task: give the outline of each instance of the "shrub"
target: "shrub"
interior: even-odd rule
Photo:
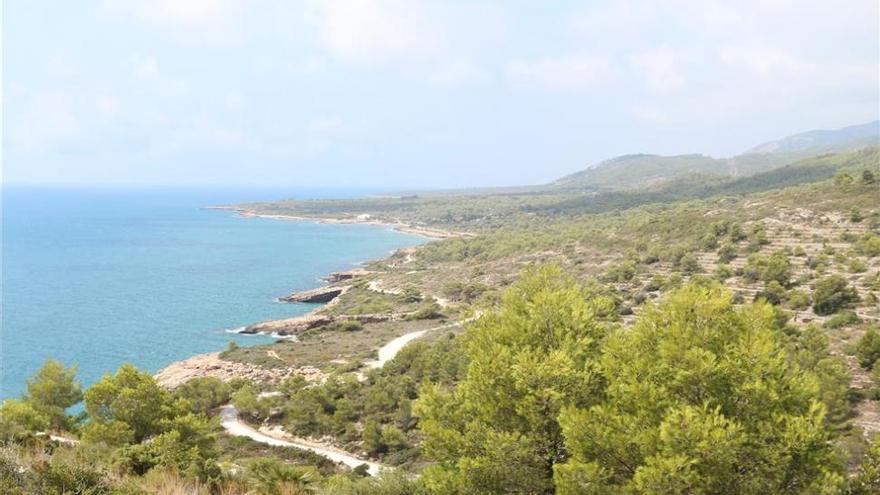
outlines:
[[[212,410],[229,401],[232,391],[231,386],[215,377],[197,377],[189,380],[175,390],[175,396],[186,401],[190,406],[192,412],[207,414]]]
[[[788,297],[788,301],[789,305],[792,309],[798,310],[802,310],[810,306],[811,301],[809,296],[806,292],[798,290],[792,290]]]
[[[422,306],[415,311],[405,316],[404,319],[409,321],[418,320],[436,319],[443,317],[440,306],[435,303],[430,303]]]
[[[656,274],[649,280],[648,280],[645,286],[645,290],[648,291],[653,292],[661,290],[666,282],[665,278],[661,274]]]
[[[861,213],[860,209],[854,206],[855,207],[852,207],[850,211],[849,216],[850,221],[856,223],[860,222],[864,219],[864,215]]]
[[[836,275],[832,275],[819,280],[816,284],[813,296],[813,308],[816,314],[821,315],[829,315],[858,301],[858,296],[856,291],[848,285],[847,281],[842,276]]]
[[[860,254],[870,257],[880,256],[880,237],[872,233],[867,233],[860,239],[855,242],[854,249]]]
[[[359,331],[363,329],[363,325],[360,321],[354,320],[337,320],[325,326],[324,328],[329,331],[350,332]]]
[[[877,361],[880,357],[880,334],[874,327],[870,327],[866,332],[859,340],[856,346],[856,355],[859,361],[860,366],[866,369],[872,369]]]
[[[781,251],[777,251],[768,256],[764,256],[756,254],[749,257],[748,262],[744,268],[743,275],[748,281],[755,281],[760,279],[766,283],[774,281],[784,287],[790,283],[791,271],[791,265],[787,255]]]
[[[729,237],[732,242],[738,242],[745,239],[747,237],[740,224],[732,224],[729,229]]]
[[[857,258],[851,258],[848,263],[848,270],[853,273],[862,273],[867,271],[867,265],[861,260]]]
[[[735,245],[731,243],[726,243],[720,247],[718,251],[719,263],[727,263],[736,258],[737,256],[737,250]]]
[[[716,277],[719,281],[723,281],[733,276],[735,271],[728,265],[724,264],[717,265],[716,273]]]
[[[778,281],[773,280],[766,284],[764,289],[756,294],[755,298],[758,299],[762,298],[771,304],[776,305],[780,304],[786,297],[785,289]]]
[[[636,274],[636,268],[634,263],[630,261],[625,261],[610,267],[602,279],[608,282],[615,282],[620,283],[632,280]]]
[[[846,326],[858,323],[860,321],[857,314],[851,311],[843,311],[833,316],[825,322],[824,327],[830,329],[837,329]]]
[[[453,301],[473,302],[481,295],[489,289],[486,285],[471,282],[467,283],[459,282],[453,282],[443,287],[443,292],[446,297]]]
[[[400,293],[399,300],[404,303],[414,303],[418,302],[422,300],[422,296],[420,292],[415,287],[408,286]]]
[[[701,267],[695,255],[688,253],[680,259],[678,265],[682,272],[688,274],[692,274],[697,273],[701,271]]]

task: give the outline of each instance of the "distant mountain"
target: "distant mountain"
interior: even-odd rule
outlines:
[[[742,154],[729,158],[715,158],[700,154],[665,156],[649,154],[631,154],[608,159],[596,165],[561,178],[546,186],[551,189],[578,189],[592,191],[621,191],[659,187],[696,174],[712,177],[745,177],[779,168],[799,160],[829,153],[841,152],[880,145],[880,120],[869,123],[851,126],[835,130],[815,130],[794,135],[759,145]]]
[[[664,156],[648,154],[635,154],[616,157],[602,162],[595,166],[559,179],[551,184],[555,188],[579,188],[601,190],[627,190],[655,186],[675,179],[694,174],[729,175],[728,160],[714,158],[700,154],[691,154],[671,156]]]
[[[747,151],[746,154],[755,153],[771,153],[790,152],[815,148],[825,148],[826,152],[841,151],[840,147],[848,149],[864,146],[875,146],[880,144],[880,121],[874,121],[866,124],[855,125],[833,130],[815,130],[804,132],[761,144]]]

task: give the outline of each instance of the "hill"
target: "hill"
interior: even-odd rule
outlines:
[[[653,186],[672,179],[692,174],[726,175],[728,171],[726,161],[699,154],[692,154],[672,156],[664,156],[649,154],[637,154],[633,155],[625,155],[606,160],[593,167],[564,177],[551,184],[562,189],[576,188],[601,190],[605,189],[618,190],[635,189]]]
[[[867,123],[849,126],[833,130],[815,130],[799,133],[776,140],[763,143],[747,151],[746,154],[755,153],[780,153],[813,149],[823,149],[827,152],[862,146],[876,145],[880,139],[880,120]]]
[[[744,177],[778,168],[806,158],[880,145],[880,120],[870,123],[846,127],[834,130],[815,130],[797,134],[759,145],[741,154],[728,158],[716,158],[700,154],[686,154],[670,156],[651,154],[630,154],[608,159],[584,170],[568,175],[549,184],[548,188],[599,191],[625,191],[638,189],[662,187],[672,181],[697,174],[719,177]]]

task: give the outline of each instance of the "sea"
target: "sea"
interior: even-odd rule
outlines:
[[[396,249],[421,244],[427,239],[376,226],[327,224],[305,221],[245,218],[227,210],[207,209],[207,206],[287,198],[333,198],[363,196],[372,191],[335,189],[136,188],[55,188],[3,187],[2,192],[2,279],[0,307],[0,399],[18,396],[26,389],[26,380],[49,358],[77,367],[77,376],[85,387],[128,362],[152,373],[175,361],[201,353],[223,350],[231,340],[242,346],[273,342],[272,337],[239,335],[235,331],[251,323],[300,315],[314,309],[316,305],[276,302],[276,297],[322,285],[320,278],[330,272],[355,268],[364,261],[385,257]]]

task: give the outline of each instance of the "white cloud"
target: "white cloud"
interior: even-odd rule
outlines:
[[[240,151],[248,149],[251,143],[241,130],[229,127],[200,116],[173,123],[168,135],[156,141],[156,146],[152,149],[152,153],[162,155],[171,155],[183,152],[194,151]]]
[[[153,79],[159,76],[159,68],[157,59],[152,56],[143,56],[139,54],[133,54],[130,58],[132,69],[135,76],[141,79]]]
[[[344,121],[340,118],[333,116],[327,116],[310,120],[306,126],[306,133],[303,152],[304,156],[311,157],[318,155],[330,149],[340,133],[344,128]]]
[[[426,79],[430,84],[442,87],[451,87],[474,83],[485,83],[491,79],[489,71],[485,68],[465,59],[459,60],[451,60],[438,65],[430,69],[426,75]]]
[[[647,89],[654,92],[661,93],[673,92],[683,89],[685,85],[685,78],[678,64],[679,54],[667,46],[661,46],[655,49],[630,57],[630,63],[634,70],[643,77]]]
[[[442,49],[442,35],[419,3],[400,0],[381,1],[377,0],[342,0],[320,3],[320,35],[325,46],[332,55],[350,63],[363,64],[379,64],[398,61],[407,61],[436,56]]]
[[[343,122],[340,118],[334,117],[324,117],[322,118],[314,119],[309,122],[306,129],[311,133],[318,134],[328,134],[340,130],[343,126]]]
[[[157,58],[151,55],[142,55],[134,52],[129,58],[129,63],[133,75],[139,80],[150,83],[154,89],[167,96],[178,96],[184,93],[189,89],[189,85],[186,80],[179,78],[166,76],[161,70]]]
[[[853,0],[845,6],[821,0],[744,0],[740,2],[709,0],[696,3],[683,0],[621,0],[607,3],[590,3],[569,13],[562,24],[572,44],[594,46],[613,61],[626,64],[648,92],[659,96],[627,107],[636,120],[648,123],[703,123],[722,124],[771,114],[782,115],[794,111],[802,113],[808,110],[815,122],[821,125],[846,121],[841,115],[855,107],[857,101],[876,102],[876,89],[880,79],[877,58],[877,29],[878,3],[874,0]],[[612,87],[608,98],[645,97],[638,94],[628,94],[626,85],[619,90]]]
[[[252,2],[241,0],[132,0],[124,1],[104,0],[99,10],[106,15],[120,17],[132,17],[146,23],[166,28],[183,37],[190,37],[217,40],[239,39],[243,33],[242,18]]]
[[[634,105],[631,109],[632,114],[640,121],[650,124],[661,124],[669,122],[669,115],[655,106],[651,105]]]
[[[97,108],[102,115],[109,116],[115,115],[118,109],[118,102],[116,98],[112,96],[108,95],[100,95],[96,100],[95,104]]]
[[[30,153],[41,153],[75,142],[83,133],[81,120],[77,113],[74,99],[68,92],[55,90],[34,92],[16,88],[11,96],[15,98],[15,104],[10,109],[9,121],[16,123],[7,127],[10,147]]]
[[[362,68],[400,68],[404,74],[438,86],[456,86],[487,81],[488,73],[482,60],[487,52],[502,38],[506,28],[502,11],[480,3],[458,3],[438,1],[382,0],[336,0],[317,3],[315,20],[320,40],[327,53],[337,60]]]
[[[57,78],[70,78],[76,74],[76,69],[75,65],[70,57],[65,55],[55,55],[48,60],[47,67],[47,73],[51,76]]]
[[[227,110],[232,111],[239,111],[245,108],[246,104],[244,96],[240,92],[236,90],[228,91],[224,97],[224,106]]]
[[[587,89],[610,82],[616,78],[616,72],[607,58],[597,55],[573,54],[556,57],[550,57],[532,60],[517,60],[510,63],[507,69],[508,78],[515,87],[540,88],[555,90],[572,90]]]

